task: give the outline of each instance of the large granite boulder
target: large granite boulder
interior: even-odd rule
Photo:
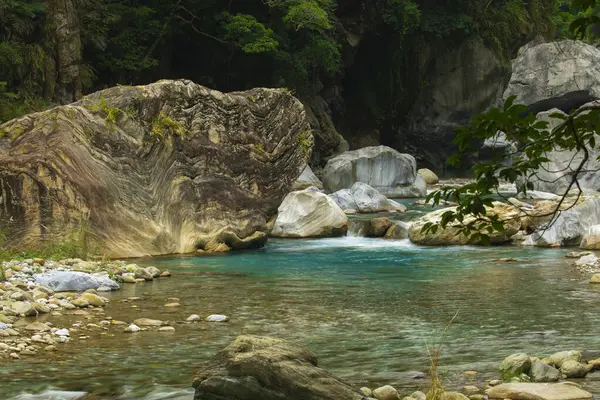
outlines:
[[[270,235],[274,237],[289,237],[293,238],[314,237],[328,237],[345,235],[348,225],[348,218],[341,208],[328,196],[320,192],[314,188],[309,188],[304,190],[291,192],[285,198],[278,209],[278,213],[272,229]]]
[[[420,197],[426,195],[426,184],[422,177],[417,174],[416,159],[408,154],[403,154],[387,146],[373,146],[343,153],[329,160],[323,172],[322,180],[326,190],[332,192],[351,187],[355,182],[364,182],[386,196],[391,197]]]
[[[568,112],[579,107],[588,102],[600,99],[600,50],[581,41],[565,40],[557,42],[544,43],[524,48],[512,63],[512,75],[503,97],[516,96],[515,102],[527,105],[535,113],[555,108]]]
[[[216,354],[213,359],[206,363],[195,376],[193,386],[195,390],[194,400],[357,400],[363,397],[361,393],[330,373],[318,367],[315,355],[307,349],[283,340],[268,337],[250,336],[239,336],[233,343]]]
[[[592,226],[600,224],[600,198],[590,198],[568,210],[560,212],[556,217],[545,226],[541,226],[538,230],[530,235],[523,244],[543,247],[560,246],[575,246],[580,244],[583,237]]]
[[[533,183],[536,190],[546,192],[562,195],[567,191],[572,180],[572,177],[579,165],[584,159],[584,152],[571,150],[555,150],[544,154],[549,160],[549,162],[543,163],[536,173],[527,179]],[[600,190],[600,162],[598,158],[600,151],[589,148],[589,157],[583,169],[578,176],[578,182],[581,188],[585,190]],[[555,117],[550,117],[554,114],[561,114],[565,116],[567,115],[556,107],[547,111],[544,111],[537,114],[537,120],[548,122],[548,130],[550,131],[556,128],[563,120]],[[599,102],[585,104],[584,106],[592,106]]]
[[[0,125],[0,191],[5,206],[0,209],[0,227],[12,245],[19,248],[36,247],[42,242],[63,240],[87,227],[89,247],[108,257],[136,256],[191,252],[200,249],[260,247],[266,240],[266,225],[306,164],[309,157],[313,141],[302,104],[285,90],[260,89],[224,94],[184,80],[174,81],[163,80],[146,86],[120,86],[94,93],[73,104],[26,116]]]
[[[579,387],[571,383],[505,383],[486,390],[487,396],[491,399],[533,400],[580,400],[589,399],[593,398],[592,394],[579,388]]]
[[[293,190],[302,190],[312,186],[319,189],[323,189],[323,185],[321,181],[313,172],[309,165],[307,165],[302,172],[295,182],[293,186]]]
[[[373,213],[385,211],[406,211],[407,208],[401,204],[389,199],[370,186],[362,182],[355,182],[350,189],[343,189],[333,193],[329,196],[344,210],[351,210],[362,213]]]
[[[459,233],[460,228],[456,225],[448,226],[443,230],[440,226],[435,233],[430,231],[426,233],[422,232],[423,227],[428,221],[436,224],[440,222],[443,214],[448,211],[453,211],[457,207],[450,207],[438,210],[427,214],[416,220],[411,226],[409,230],[409,238],[414,244],[429,245],[451,245],[482,244],[478,241],[474,241],[467,237]],[[507,242],[515,234],[519,231],[521,223],[518,208],[511,205],[499,202],[494,202],[492,207],[487,208],[487,215],[499,215],[500,219],[505,222],[505,232],[484,233],[489,234],[490,242],[494,244]],[[463,221],[466,225],[473,220],[473,216],[466,216]]]
[[[71,292],[69,291],[82,292],[91,289],[97,289],[101,287],[106,287],[112,290],[117,290],[120,288],[118,284],[106,275],[100,274],[89,274],[84,272],[70,271],[53,271],[46,273],[33,275],[36,283],[47,287],[57,292]]]

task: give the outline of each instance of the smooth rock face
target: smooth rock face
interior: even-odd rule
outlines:
[[[524,244],[544,247],[555,246],[560,246],[579,245],[583,237],[591,226],[600,224],[600,198],[591,198],[585,200],[582,204],[578,204],[569,210],[561,212],[547,229],[543,229],[530,235]]]
[[[414,157],[408,154],[403,154],[387,146],[373,146],[346,152],[334,158],[330,159],[324,169],[322,178],[325,189],[329,192],[333,192],[351,187],[355,182],[364,182],[384,195],[390,197],[417,197],[424,196],[426,192],[426,185],[424,179],[417,174],[416,161]]]
[[[569,378],[584,378],[591,369],[591,366],[588,367],[586,364],[583,364],[574,360],[568,360],[563,362],[560,368],[560,372],[565,375]]]
[[[298,190],[302,190],[312,186],[322,190],[323,188],[323,184],[319,178],[315,175],[309,165],[307,165],[302,172],[295,182],[292,189],[295,191]]]
[[[470,118],[492,106],[502,94],[509,73],[504,66],[497,54],[480,41],[466,39],[460,43],[452,42],[453,46],[448,46],[448,41],[424,41],[419,50],[421,59],[427,63],[422,69],[427,72],[427,86],[419,90],[419,95],[415,105],[407,117],[407,122],[400,130],[395,147],[428,161],[432,165],[443,165],[448,156],[457,151],[452,141],[456,135],[455,128],[469,123]]]
[[[317,366],[317,359],[309,350],[286,341],[267,337],[249,336],[239,336],[233,343],[221,351],[200,369],[194,380],[193,386],[195,390],[194,400],[214,400],[219,399],[238,400],[359,400],[363,395],[338,378]]]
[[[579,400],[590,399],[593,397],[591,393],[585,391],[573,385],[558,383],[509,383],[493,387],[487,390],[486,394],[492,399],[532,400]]]
[[[588,230],[582,239],[580,244],[580,248],[586,250],[600,250],[600,225],[592,225]]]
[[[577,169],[579,165],[584,159],[584,153],[567,150],[559,151],[554,150],[545,154],[550,162],[543,163],[534,176],[529,177],[529,181],[533,183],[536,190],[531,193],[532,195],[538,191],[549,192],[545,195],[550,199],[551,194],[554,194],[554,200],[558,200],[567,190],[572,180],[572,175]],[[578,176],[578,182],[584,192],[600,188],[600,173],[596,170],[600,169],[600,162],[596,159],[600,155],[600,151],[589,148],[589,159],[584,165],[583,171]],[[551,116],[555,114],[567,115],[560,110],[555,108],[537,114],[537,120],[549,122],[547,130],[550,131],[558,126],[563,120]],[[593,103],[589,103],[584,105],[585,107]]]
[[[568,361],[572,361],[581,362],[583,357],[581,352],[576,350],[572,350],[568,351],[562,351],[552,354],[549,358],[549,362],[556,367],[560,368],[564,362]]]
[[[328,196],[311,188],[300,191],[290,192],[279,207],[277,217],[270,235],[276,237],[290,237],[294,238],[309,237],[324,237],[341,236],[346,233],[348,224],[348,218],[340,207]]]
[[[331,194],[330,197],[339,205],[342,210],[354,210],[361,213],[373,213],[385,211],[406,211],[406,207],[394,201],[389,199],[370,186],[362,182],[355,182],[350,189],[343,189]]]
[[[399,399],[397,390],[393,387],[389,385],[386,385],[373,390],[373,396],[378,400],[395,400]]]
[[[191,252],[199,249],[209,250],[223,244],[233,249],[262,246],[266,239],[266,225],[308,161],[313,141],[303,107],[289,92],[277,89],[260,89],[224,94],[184,80],[163,80],[149,85],[132,87],[120,86],[94,93],[73,104],[12,120],[0,126],[0,170],[2,193],[8,194],[0,213],[0,227],[15,248],[37,246],[42,239],[65,239],[81,226],[82,215],[89,215],[89,239],[100,254],[113,258]],[[109,110],[116,118],[106,117]]]
[[[535,361],[531,366],[529,374],[533,382],[554,382],[558,381],[561,377],[561,373],[555,368],[544,363],[540,361]]]
[[[429,169],[425,168],[422,168],[417,171],[418,173],[424,180],[428,185],[432,185],[437,183],[439,182],[439,178],[438,177],[434,172]]]
[[[409,238],[414,243],[424,245],[452,245],[481,244],[477,242],[471,242],[470,239],[459,233],[459,227],[448,226],[444,229],[438,228],[435,233],[431,232],[426,233],[422,232],[423,226],[428,222],[439,223],[444,212],[457,209],[454,207],[450,207],[431,212],[413,222],[409,230]],[[519,231],[520,225],[520,221],[518,209],[510,205],[498,202],[493,202],[493,208],[488,208],[488,213],[494,213],[499,215],[501,220],[505,220],[505,232],[496,232],[489,235],[491,243],[501,243],[509,241],[511,237]],[[466,224],[473,219],[471,217],[465,217],[464,222]]]
[[[512,76],[503,96],[504,100],[512,95],[516,96],[515,102],[528,105],[532,111],[537,112],[557,108],[567,112],[589,102],[600,98],[600,50],[581,41],[566,40],[550,42],[528,47],[512,62]]]
[[[52,271],[48,273],[40,274],[35,275],[35,282],[48,287],[57,292],[65,292],[69,291],[82,292],[89,289],[97,289],[103,286],[111,288],[113,290],[118,290],[120,286],[106,275],[94,275],[82,272],[72,271]]]

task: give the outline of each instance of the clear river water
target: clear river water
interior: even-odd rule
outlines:
[[[173,277],[139,285],[125,285],[121,291],[107,294],[111,301],[102,314],[91,311],[89,316],[50,317],[55,326],[67,326],[109,318],[127,321],[142,317],[172,321],[176,332],[143,332],[125,335],[122,327],[86,332],[87,340],[75,338],[50,358],[26,358],[0,366],[0,399],[52,399],[52,390],[89,393],[88,399],[192,399],[191,381],[198,367],[240,334],[269,335],[294,341],[309,347],[318,356],[320,365],[359,387],[393,384],[409,393],[426,385],[422,377],[428,366],[426,346],[458,310],[458,316],[447,332],[441,361],[445,382],[452,388],[471,383],[483,387],[486,380],[497,377],[497,366],[506,355],[522,351],[539,356],[570,349],[600,350],[600,287],[594,287],[564,258],[569,249],[543,249],[512,246],[490,247],[420,247],[406,240],[392,241],[354,237],[302,240],[271,240],[264,249],[214,256],[158,258],[136,261],[140,264],[171,270]],[[227,314],[229,323],[183,323],[189,315]],[[583,385],[594,392],[600,393],[592,373]],[[173,297],[179,298],[180,308],[163,307]],[[498,262],[498,258],[514,257],[517,262]],[[478,370],[478,375],[464,375],[467,370]]]

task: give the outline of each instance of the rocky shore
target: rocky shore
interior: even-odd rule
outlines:
[[[111,301],[101,294],[120,289],[120,284],[131,284],[142,283],[171,276],[168,270],[161,271],[154,267],[143,268],[124,261],[101,262],[97,261],[84,261],[80,259],[69,259],[54,261],[37,258],[36,259],[14,260],[0,264],[0,358],[18,359],[24,356],[32,356],[42,352],[54,352],[59,350],[61,345],[67,343],[74,338],[86,340],[90,332],[102,331],[114,326],[127,326],[125,332],[139,331],[145,327],[160,327],[163,323],[157,320],[139,319],[130,324],[115,320],[105,314],[104,307]],[[70,314],[80,317],[83,321],[70,326],[56,326],[51,322],[54,317],[60,317],[66,314]]]
[[[250,400],[254,399],[271,400],[281,399],[294,400],[474,400],[501,399],[526,400],[577,400],[592,399],[592,394],[582,389],[578,383],[566,381],[555,383],[561,380],[584,377],[600,367],[600,359],[587,360],[582,352],[575,350],[557,352],[545,358],[531,357],[523,353],[510,355],[499,365],[499,377],[488,381],[484,388],[466,384],[461,391],[445,391],[442,385],[437,383],[428,391],[414,391],[405,394],[390,385],[370,388],[365,386],[358,389],[318,366],[317,358],[309,349],[284,340],[268,337],[244,335],[239,337],[199,369],[194,381],[195,395],[193,400]],[[478,371],[465,371],[464,375],[475,376]]]

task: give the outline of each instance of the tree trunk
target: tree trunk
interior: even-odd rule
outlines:
[[[80,24],[76,7],[73,0],[48,0],[49,5],[50,19],[55,37],[57,78],[56,96],[58,101],[62,104],[67,104],[78,100],[82,94],[82,86],[80,70],[82,55],[82,50]]]

